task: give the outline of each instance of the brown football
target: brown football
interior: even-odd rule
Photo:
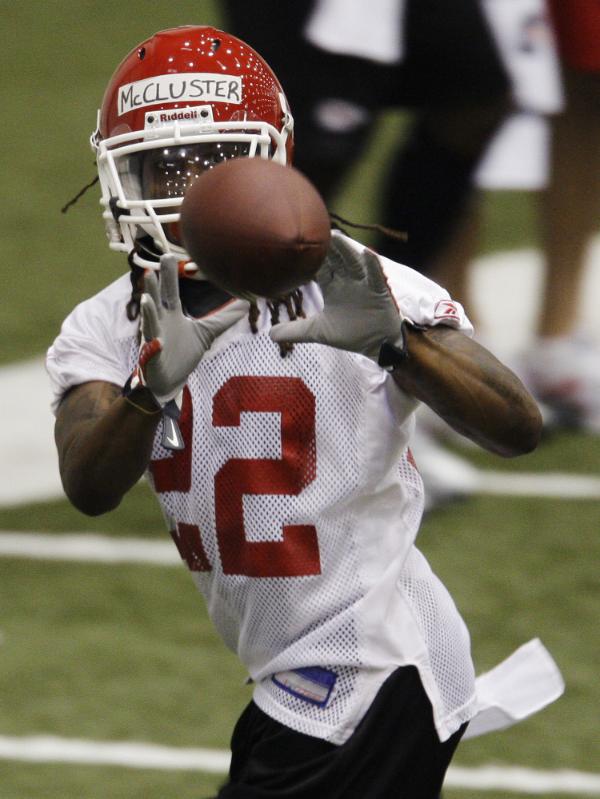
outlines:
[[[183,243],[189,255],[211,282],[235,295],[251,294],[276,299],[314,278],[326,254],[330,237],[330,219],[322,198],[311,182],[295,168],[259,158],[238,158],[225,162],[201,175],[186,192],[181,208],[181,232]]]

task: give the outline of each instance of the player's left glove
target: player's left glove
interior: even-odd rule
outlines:
[[[269,336],[276,342],[318,343],[362,354],[380,364],[380,352],[384,341],[401,352],[404,346],[403,325],[405,321],[390,290],[378,256],[367,248],[357,251],[347,239],[334,232],[327,256],[316,278],[323,294],[324,308],[320,313],[305,319],[276,324],[270,331]]]

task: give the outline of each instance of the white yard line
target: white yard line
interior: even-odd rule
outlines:
[[[0,736],[0,759],[35,762],[54,762],[121,766],[140,769],[179,770],[189,770],[216,773],[226,773],[229,767],[230,753],[221,750],[176,748],[137,742],[107,742],[60,738],[52,736],[37,735],[28,737],[14,737]]]
[[[182,563],[175,546],[170,540],[156,541],[140,538],[116,538],[89,533],[57,534],[28,533],[7,531],[0,533],[0,557],[18,557],[31,559],[110,563],[125,563],[174,566]]]
[[[2,409],[3,421],[0,431],[0,506],[54,499],[62,495],[53,430],[54,420],[50,410],[51,395],[49,382],[42,358],[0,368],[0,394],[2,398]]]
[[[502,472],[483,470],[478,470],[473,488],[473,493],[494,495],[565,499],[600,499],[600,477],[577,474],[552,472],[538,473]]]
[[[224,750],[177,748],[137,742],[107,742],[60,738],[51,736],[9,737],[0,735],[0,759],[16,761],[117,766],[139,769],[184,770],[223,774],[228,771],[230,754]],[[509,766],[486,766],[469,768],[451,765],[444,786],[448,788],[513,792],[536,794],[550,794],[555,793],[600,796],[600,775],[570,770],[545,771]]]
[[[444,787],[448,788],[496,791],[546,795],[554,793],[600,796],[600,774],[587,773],[570,770],[536,770],[528,768],[509,766],[484,766],[470,768],[451,766],[447,773]]]

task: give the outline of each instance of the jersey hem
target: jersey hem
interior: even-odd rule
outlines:
[[[253,694],[253,701],[265,714],[282,724],[299,733],[322,739],[337,746],[343,745],[353,734],[367,713],[384,682],[396,669],[408,666],[416,667],[426,695],[432,709],[433,720],[440,742],[448,740],[464,723],[469,721],[476,715],[478,706],[476,692],[462,705],[441,718],[432,701],[429,681],[426,677],[427,670],[422,663],[405,661],[378,672],[374,690],[367,690],[362,698],[355,706],[357,712],[337,726],[333,726],[314,720],[309,721],[311,729],[307,730],[306,717],[298,718],[295,714],[276,702],[268,690],[260,683],[256,683]],[[371,681],[368,675],[363,672],[361,676],[368,685]]]

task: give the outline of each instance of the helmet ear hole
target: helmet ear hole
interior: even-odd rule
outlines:
[[[140,60],[144,60],[146,54],[146,50],[145,47],[141,47],[138,51],[138,57]]]

